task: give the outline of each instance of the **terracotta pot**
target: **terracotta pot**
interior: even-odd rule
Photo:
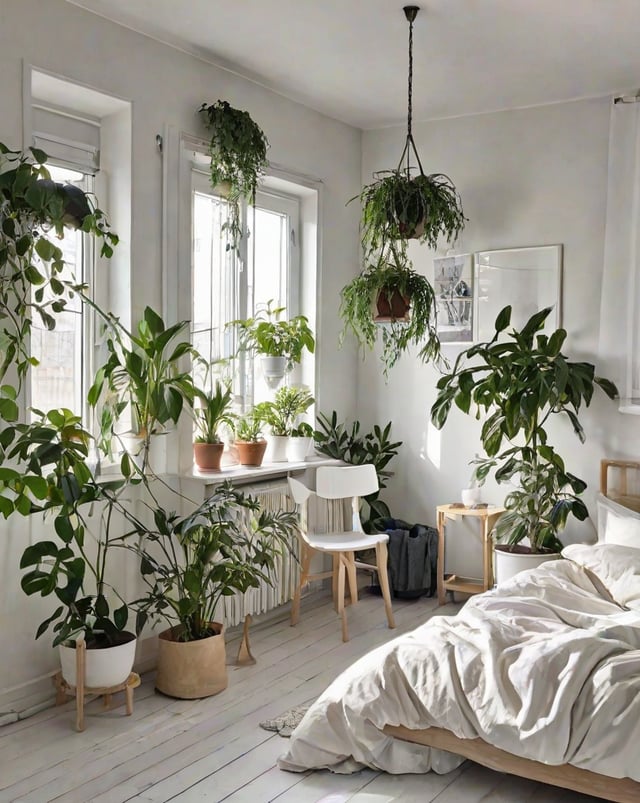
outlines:
[[[124,642],[113,647],[91,648],[86,650],[85,657],[85,686],[93,688],[109,688],[121,684],[128,678],[133,666],[137,642],[134,634],[125,631],[122,635]],[[59,653],[63,678],[71,686],[76,686],[76,648],[62,643],[59,647]]]
[[[211,443],[195,442],[193,445],[195,462],[199,469],[208,471],[215,470],[220,470],[222,456],[224,449],[224,443]]]
[[[217,635],[189,642],[175,641],[180,632],[180,628],[170,628],[159,634],[159,644],[156,683],[157,690],[167,695],[182,699],[195,699],[215,695],[227,687],[226,651],[224,636],[224,625],[212,621],[210,625]]]
[[[415,224],[411,224],[399,223],[399,231],[405,239],[418,239],[424,234],[425,228],[425,224],[424,219]]]
[[[398,321],[407,321],[410,308],[410,301],[408,297],[404,296],[397,290],[393,290],[390,296],[386,291],[380,290],[376,300],[376,314],[373,319],[378,322],[397,320]]]
[[[262,462],[267,445],[267,441],[263,439],[259,441],[252,441],[248,442],[235,440],[235,444],[238,450],[238,457],[241,465],[254,466],[260,466]]]

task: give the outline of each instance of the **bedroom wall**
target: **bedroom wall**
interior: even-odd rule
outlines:
[[[204,137],[196,111],[202,102],[225,98],[233,105],[248,110],[266,132],[271,144],[269,158],[284,169],[322,179],[321,218],[321,257],[318,311],[317,391],[324,409],[336,408],[351,416],[355,410],[355,349],[337,350],[337,294],[345,279],[357,271],[358,245],[358,212],[354,205],[345,209],[345,201],[359,191],[361,133],[221,69],[59,0],[3,0],[0,4],[0,141],[16,148],[22,145],[23,62],[133,102],[132,292],[133,318],[137,319],[146,303],[161,310],[161,171],[162,165],[154,140],[165,124]],[[1,522],[0,527],[0,630],[5,648],[0,666],[0,715],[11,708],[5,701],[21,696],[26,699],[35,679],[44,678],[57,662],[46,637],[34,643],[34,632],[50,602],[26,598],[20,590],[18,563],[23,548],[35,536],[25,521]]]
[[[425,171],[449,174],[460,192],[469,221],[455,252],[561,243],[564,247],[563,297],[563,324],[568,331],[566,349],[572,357],[595,362],[598,341],[605,216],[610,100],[605,98],[414,125],[414,135]],[[435,398],[436,370],[422,365],[412,356],[403,358],[385,383],[379,365],[370,354],[358,367],[358,411],[367,423],[393,421],[393,438],[405,441],[400,455],[391,466],[397,471],[386,494],[396,515],[409,520],[435,524],[435,505],[458,500],[470,477],[469,462],[480,449],[479,439],[480,423],[454,408],[443,431],[439,435],[428,426],[429,410]],[[570,470],[589,482],[585,498],[594,521],[600,457],[607,456],[638,458],[640,451],[640,423],[635,416],[618,414],[616,404],[598,397],[582,417],[588,442],[582,446],[565,422],[552,426],[553,437]],[[372,171],[396,166],[406,131],[396,128],[365,132],[363,139],[363,182],[369,182]],[[469,541],[452,538],[456,569],[479,575],[479,553],[467,555]],[[414,265],[421,272],[433,277],[432,254],[425,246],[413,246]],[[573,525],[567,530],[567,540],[594,538],[593,524]],[[489,482],[483,490],[484,501],[501,503],[505,491]],[[453,360],[461,347],[444,346],[444,355]],[[599,372],[606,376],[606,365],[598,365]]]

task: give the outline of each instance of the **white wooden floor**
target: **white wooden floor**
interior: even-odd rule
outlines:
[[[339,622],[327,597],[305,599],[299,626],[291,629],[284,617],[262,623],[256,621],[252,630],[252,649],[258,665],[240,668],[230,666],[229,686],[222,694],[202,701],[176,701],[153,692],[153,676],[144,676],[142,686],[136,690],[133,717],[124,717],[122,706],[102,713],[99,700],[88,704],[85,733],[75,733],[73,704],[46,710],[23,721],[0,728],[0,802],[41,803],[60,801],[79,803],[118,803],[125,801],[232,801],[236,803],[304,803],[321,802],[386,803],[390,801],[430,803],[586,803],[594,798],[506,776],[470,763],[443,777],[434,774],[395,776],[366,771],[343,777],[326,772],[296,774],[281,772],[274,764],[286,746],[284,738],[260,728],[258,722],[276,716],[292,706],[313,700],[341,670],[367,651],[398,634],[414,628],[431,615],[452,614],[459,606],[448,605],[438,610],[434,599],[394,603],[397,630],[387,630],[382,599],[365,594],[359,605],[349,610],[350,643],[341,643]],[[228,639],[229,661],[236,656],[238,641]]]

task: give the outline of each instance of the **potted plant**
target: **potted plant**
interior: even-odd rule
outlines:
[[[308,388],[289,386],[283,386],[275,393],[274,400],[260,403],[255,408],[258,415],[271,429],[271,437],[269,443],[271,447],[271,462],[282,462],[287,460],[287,453],[288,443],[297,419],[307,411],[314,403],[314,399]]]
[[[480,438],[487,457],[476,460],[475,478],[482,482],[493,468],[496,482],[515,482],[515,488],[507,494],[504,504],[506,510],[494,528],[498,581],[507,580],[507,568],[501,559],[526,555],[532,564],[547,556],[555,557],[562,548],[559,536],[570,514],[583,521],[589,513],[580,495],[586,487],[585,482],[568,471],[562,458],[550,443],[546,426],[552,416],[567,417],[582,443],[586,437],[578,416],[582,406],[589,406],[596,388],[601,388],[610,399],[616,397],[617,389],[611,382],[596,375],[592,363],[570,361],[561,351],[567,333],[563,328],[548,334],[541,333],[551,308],[535,313],[520,330],[506,332],[511,320],[511,307],[507,306],[497,316],[493,340],[474,345],[459,355],[452,371],[439,379],[437,398],[431,410],[431,420],[437,428],[443,428],[453,404],[467,414],[474,405],[477,417],[485,414]],[[524,568],[518,560],[518,570]]]
[[[220,615],[217,607],[224,596],[257,587],[263,582],[270,582],[276,559],[282,549],[290,548],[297,526],[296,513],[281,511],[272,513],[261,510],[257,501],[226,482],[217,488],[215,493],[184,518],[156,507],[153,528],[138,523],[129,534],[128,545],[139,555],[141,572],[148,588],[146,595],[135,604],[143,619],[149,616],[165,620],[170,628],[160,633],[156,688],[165,694],[186,699],[205,697],[222,691],[227,685],[223,623],[214,620]]]
[[[242,232],[240,220],[240,202],[243,198],[253,204],[259,180],[269,166],[266,154],[269,144],[262,130],[252,119],[248,112],[234,108],[227,101],[219,100],[212,104],[202,103],[199,111],[203,118],[205,126],[211,133],[209,145],[211,185],[222,192],[228,198],[229,208],[228,219],[223,228],[229,232],[229,243],[227,248],[237,249]]]
[[[194,443],[194,457],[196,465],[202,470],[219,470],[224,446],[219,433],[221,426],[233,427],[234,417],[230,409],[233,403],[233,397],[230,385],[216,379],[214,391],[205,391],[194,388],[194,401],[193,410],[197,431]]]
[[[262,434],[263,420],[258,409],[254,408],[236,421],[235,426],[235,437],[234,444],[238,452],[238,458],[241,465],[257,467],[261,465],[267,446],[267,442]]]
[[[188,340],[177,340],[187,327],[189,322],[183,321],[168,327],[157,313],[147,306],[134,334],[128,331],[115,316],[107,315],[108,327],[106,339],[108,358],[98,370],[88,395],[89,403],[94,407],[101,405],[100,421],[101,445],[105,452],[110,452],[114,438],[125,448],[124,438],[115,430],[125,411],[130,408],[133,445],[124,450],[139,459],[142,472],[149,467],[149,451],[153,436],[166,433],[168,427],[177,425],[185,402],[192,403],[194,396],[193,384],[190,371],[181,365],[185,355],[198,357]]]
[[[385,377],[404,351],[412,344],[420,347],[418,355],[422,361],[438,361],[440,353],[440,344],[435,325],[435,296],[432,286],[425,277],[413,270],[409,262],[403,259],[401,246],[392,245],[389,251],[391,261],[384,259],[369,266],[341,290],[340,314],[344,322],[344,327],[340,337],[340,345],[344,342],[347,332],[351,332],[362,346],[372,350],[381,331],[382,340],[382,359]]]
[[[234,320],[227,326],[236,326],[239,334],[239,349],[250,351],[261,356],[263,374],[269,388],[275,388],[288,371],[300,362],[305,348],[312,354],[316,345],[313,333],[308,324],[308,319],[302,315],[295,316],[289,320],[280,320],[280,316],[285,312],[285,307],[273,307],[273,300],[269,300],[265,308],[258,310],[254,318]]]
[[[5,506],[10,493],[14,511],[26,516],[40,514],[52,517],[55,540],[41,540],[25,548],[19,566],[25,572],[20,583],[26,595],[55,596],[58,605],[50,616],[39,625],[36,635],[37,639],[52,626],[55,646],[59,646],[63,677],[72,686],[76,685],[76,643],[79,638],[84,640],[87,652],[85,685],[91,687],[109,687],[124,682],[131,672],[135,655],[136,634],[127,630],[129,617],[128,606],[117,590],[107,582],[108,559],[116,540],[111,530],[112,516],[123,481],[98,483],[87,464],[89,434],[82,428],[81,419],[69,411],[64,409],[49,411],[31,424],[15,424],[13,445],[6,455],[19,469],[3,468],[0,489]],[[99,517],[93,516],[94,507],[103,511]]]
[[[287,445],[286,454],[288,462],[304,462],[309,452],[313,439],[314,428],[307,422],[303,422],[293,427],[290,433]]]

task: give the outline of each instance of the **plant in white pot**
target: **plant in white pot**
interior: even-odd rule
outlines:
[[[272,307],[273,301],[269,301],[264,309],[259,310],[253,318],[234,320],[227,325],[237,327],[240,349],[252,352],[261,357],[262,369],[267,385],[271,388],[276,388],[284,377],[295,365],[300,363],[305,349],[312,354],[315,348],[315,339],[305,316],[299,314],[288,320],[280,320],[280,316],[285,312],[285,307]]]
[[[59,604],[37,630],[36,639],[51,627],[54,633],[54,646],[59,645],[63,677],[72,686],[76,685],[76,642],[83,639],[87,648],[85,685],[92,687],[112,687],[124,682],[131,671],[135,655],[136,635],[127,629],[129,621],[128,607],[116,588],[109,583],[109,557],[121,533],[112,534],[113,512],[119,506],[118,493],[126,483],[122,480],[109,483],[96,481],[86,462],[90,437],[81,424],[81,419],[67,410],[51,410],[33,423],[16,425],[16,436],[7,457],[23,468],[19,470],[3,468],[0,492],[5,499],[11,498],[14,510],[24,515],[45,514],[53,519],[55,539],[38,541],[24,550],[19,567],[25,571],[20,584],[27,595],[54,596]]]
[[[169,628],[160,634],[156,686],[159,691],[183,699],[199,698],[219,693],[227,686],[223,622],[217,621],[220,617],[219,604],[224,597],[272,582],[275,561],[281,550],[291,548],[297,532],[297,517],[293,511],[265,512],[254,498],[241,492],[227,482],[218,487],[212,496],[183,518],[160,507],[154,509],[154,526],[150,527],[140,523],[133,528],[127,543],[140,557],[140,570],[148,588],[146,595],[134,604],[143,619],[149,616],[168,622]]]
[[[314,432],[313,428],[308,422],[303,422],[292,428],[287,445],[287,460],[290,462],[304,462],[312,445]]]
[[[481,439],[487,457],[476,461],[475,477],[482,482],[493,469],[497,483],[515,483],[504,502],[506,510],[495,527],[497,574],[498,583],[506,579],[507,569],[501,571],[501,556],[507,556],[510,567],[521,554],[531,563],[558,556],[562,546],[559,536],[570,514],[579,520],[585,520],[589,512],[580,497],[587,484],[568,471],[562,458],[550,443],[547,425],[553,416],[567,417],[581,442],[586,438],[578,416],[583,405],[589,406],[596,388],[600,388],[611,399],[617,395],[617,388],[606,379],[597,376],[591,363],[570,361],[561,351],[567,333],[563,328],[546,335],[541,332],[552,308],[535,313],[520,330],[506,331],[510,325],[511,307],[507,306],[497,316],[493,340],[474,345],[459,355],[451,372],[438,381],[438,396],[431,410],[431,420],[438,429],[443,428],[453,404],[467,414],[474,405],[478,419],[484,415]]]
[[[291,386],[282,386],[275,394],[273,401],[262,402],[256,405],[256,410],[261,419],[270,427],[271,435],[269,441],[271,448],[271,462],[287,462],[289,445],[293,430],[298,419],[313,405],[315,400],[308,388]]]

